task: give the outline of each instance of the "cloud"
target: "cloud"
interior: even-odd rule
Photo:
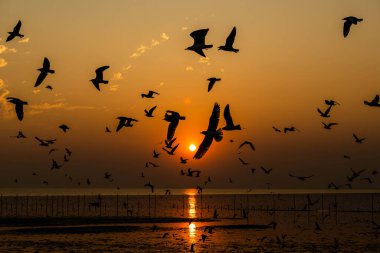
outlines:
[[[3,67],[7,66],[8,63],[7,62],[4,58],[0,58],[0,68]]]
[[[115,81],[119,80],[122,80],[124,78],[121,72],[116,72],[115,74],[114,72],[112,79],[110,80],[117,80]]]
[[[45,102],[45,103],[33,105],[30,105],[30,108],[38,110],[49,110],[54,109],[63,108],[65,104],[63,103],[58,103],[52,104]]]
[[[17,51],[17,49],[15,48],[9,48],[7,52],[14,53],[18,52]]]
[[[147,46],[143,44],[142,44],[137,48],[135,52],[130,55],[130,58],[135,58],[139,57],[146,52],[146,51],[151,50],[162,43],[168,40],[169,40],[169,36],[165,33],[163,33],[160,35],[161,41],[154,39],[152,39],[150,44]]]
[[[4,53],[5,51],[6,53],[7,47],[5,45],[0,45],[0,54]]]
[[[0,81],[0,114],[3,119],[10,119],[15,117],[15,115],[13,112],[13,108],[11,104],[6,100],[6,98],[10,93],[11,92],[7,89],[7,85],[5,83],[1,78]]]
[[[119,86],[120,85],[115,84],[111,84],[110,87],[110,91],[113,91],[114,92],[118,90]]]
[[[90,106],[74,105],[72,106],[61,102],[57,103],[48,103],[47,102],[40,104],[30,105],[31,110],[27,113],[30,115],[35,115],[43,113],[44,111],[53,110],[59,110],[59,109],[63,110],[67,110],[71,111],[76,110],[88,110],[93,109],[95,108]]]
[[[161,38],[165,40],[169,40],[169,37],[166,33],[162,33],[161,36]]]
[[[39,89],[35,89],[32,91],[34,94],[38,94],[41,90]]]
[[[188,71],[193,71],[194,70],[192,66],[186,66],[185,70]]]
[[[184,31],[188,29],[188,27],[181,27],[181,30]]]
[[[29,37],[26,37],[18,41],[18,43],[27,43],[31,40],[30,39]]]
[[[7,53],[15,53],[18,51],[14,48],[8,48],[7,46],[3,45],[0,44],[0,54]]]
[[[199,62],[204,64],[211,65],[210,60],[210,58],[206,57],[201,57],[199,60]]]
[[[133,67],[130,65],[127,66],[122,68],[122,71],[127,71]]]

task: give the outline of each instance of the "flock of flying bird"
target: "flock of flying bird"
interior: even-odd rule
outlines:
[[[226,123],[225,127],[219,127],[220,111],[221,109],[219,104],[215,102],[209,121],[208,128],[200,133],[204,135],[203,140],[193,158],[200,159],[205,155],[210,148],[214,140],[219,143],[223,138],[223,131],[233,131],[242,129],[239,124],[235,124],[232,118],[229,103],[225,106],[223,115]],[[180,143],[174,144],[176,140],[175,136],[175,132],[180,122],[187,118],[174,110],[167,110],[163,119],[169,123],[165,141],[165,145],[162,149],[169,155],[173,156]],[[185,49],[192,51],[206,58],[204,51],[213,47],[211,44],[206,44],[206,35],[210,29],[202,29],[191,32],[190,35],[194,40],[193,44]],[[38,69],[39,73],[35,83],[34,87],[40,86],[48,76],[56,72],[51,67],[49,59],[46,56],[43,61],[42,67]],[[101,84],[107,84],[110,82],[104,79],[103,73],[111,66],[101,66],[95,70],[95,78],[90,80],[97,90],[101,91]],[[14,97],[7,97],[8,102],[14,104],[17,117],[22,122],[24,115],[24,107],[28,105],[28,102]],[[239,49],[234,48],[234,44],[236,33],[236,27],[233,28],[226,40],[225,45],[219,46],[217,50],[238,53]],[[133,127],[138,120],[130,117],[122,116],[117,117],[118,123],[115,131],[118,132],[125,127]],[[351,16],[344,18],[343,32],[343,36],[347,37],[352,25],[355,25],[364,20]],[[327,107],[325,110],[317,109],[320,116],[326,119],[330,117],[330,113],[333,107],[340,104],[333,100],[325,100]],[[22,23],[19,21],[10,33],[6,41],[9,42],[18,37],[22,38],[24,35],[20,33]],[[191,177],[199,177],[201,171],[188,168],[187,171],[181,169],[181,175],[185,175]],[[47,147],[54,144],[56,139],[46,140],[35,136],[40,146]],[[365,105],[373,107],[380,107],[380,99],[378,94],[375,98],[369,101],[364,101]],[[207,78],[208,84],[208,92],[210,92],[217,82],[219,82],[223,79],[216,77]],[[142,99],[152,99],[161,94],[154,91],[150,90],[145,94],[141,94]],[[286,133],[300,130],[293,126],[283,128],[283,130],[273,126],[274,131]],[[152,118],[157,107],[156,105],[151,108],[144,110],[146,117]],[[339,123],[333,122],[326,123],[322,122],[324,128],[330,130]],[[351,182],[360,175],[363,171],[356,172],[352,170],[352,175],[347,178]],[[314,176],[298,176],[291,174],[288,176],[304,181]],[[72,152],[66,148],[63,161],[68,162]],[[246,141],[239,146],[240,149],[247,144],[254,152],[255,148],[252,142]],[[53,159],[51,169],[59,169],[63,166]],[[70,130],[69,126],[63,124],[58,127],[65,133]],[[362,143],[366,138],[359,138],[354,132],[353,137],[357,143]],[[261,170],[266,174],[271,174],[272,168],[265,168],[261,166]],[[160,167],[155,163],[151,162],[147,162],[144,167]],[[112,183],[111,174],[106,172],[104,178]],[[23,138],[27,138],[20,130],[18,135],[12,137]],[[155,149],[153,152],[153,158],[159,158],[160,154]],[[186,164],[188,159],[181,157],[180,164]],[[239,157],[241,164],[245,166],[250,164]],[[151,188],[153,193],[154,187],[149,181],[145,186]],[[110,127],[105,127],[105,133],[111,133]],[[330,182],[329,187],[339,188],[340,187]],[[363,179],[372,184],[372,179],[368,177]],[[49,151],[49,155],[58,149],[53,148]],[[52,90],[54,88],[48,84],[45,88]],[[211,178],[207,177],[205,184],[211,182]],[[86,179],[87,184],[91,184],[90,178]],[[202,187],[197,186],[198,191],[202,191]],[[251,168],[251,172],[255,173],[255,168]],[[145,178],[143,171],[140,177]],[[344,158],[351,159],[346,154]],[[67,176],[72,182],[72,177]],[[228,179],[232,184],[232,178]],[[372,175],[378,174],[374,171]]]

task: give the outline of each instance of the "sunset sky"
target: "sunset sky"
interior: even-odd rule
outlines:
[[[265,188],[270,182],[273,188],[326,188],[328,183],[344,184],[351,173],[350,168],[357,170],[366,169],[361,177],[370,176],[372,170],[380,170],[380,108],[372,108],[364,105],[363,100],[372,100],[380,91],[380,24],[380,1],[272,1],[122,1],[102,1],[2,0],[0,4],[0,142],[1,172],[0,183],[1,187],[43,187],[42,180],[49,180],[49,187],[75,187],[77,182],[91,178],[93,187],[141,187],[149,181],[158,187],[194,187],[202,184],[209,175],[213,180],[206,187]],[[229,103],[234,122],[244,127],[242,131],[224,132],[224,140],[214,144],[201,160],[192,160],[194,153],[189,150],[189,144],[200,145],[215,101],[223,108]],[[179,145],[175,156],[169,156],[162,149],[168,124],[163,118],[166,110],[176,110],[187,119],[180,122],[176,134]],[[185,49],[194,42],[189,35],[193,30],[210,28],[205,41],[215,47],[205,51],[207,59]],[[47,77],[41,86],[33,88],[44,58],[48,58],[56,73]],[[17,120],[13,105],[5,100],[9,96],[28,101],[23,122]],[[104,73],[104,78],[110,81],[108,85],[102,85],[98,92],[89,80],[95,77],[95,69],[104,65],[111,66]],[[234,26],[238,29],[234,45],[240,53],[218,51]],[[365,20],[352,28],[347,38],[342,35],[343,20],[347,16],[356,16]],[[118,115],[139,119],[134,127],[115,132]],[[330,119],[321,118],[316,110],[327,108],[324,99],[334,99],[342,105],[332,107]],[[34,137],[58,139],[53,147],[59,150],[48,156],[49,147],[39,147]],[[26,37],[4,42],[18,20],[22,21],[21,33]],[[372,177],[374,184],[361,180],[354,181],[353,188],[379,188],[380,178]],[[180,169],[190,168],[202,170],[200,179],[180,176]],[[293,125],[301,131],[287,134],[274,132],[272,125],[281,128]],[[207,93],[208,77],[221,77],[211,92]],[[315,175],[310,181],[302,182],[289,177],[288,173],[305,176]],[[140,94],[150,90],[160,93],[155,99],[142,99]],[[246,140],[252,141],[257,151],[246,148],[238,150],[239,144]],[[74,152],[69,163],[62,162],[65,146]],[[340,123],[330,131],[323,129],[321,121]],[[60,170],[50,171],[52,157],[64,166]],[[157,105],[154,118],[146,118],[143,111]],[[112,184],[103,179],[105,171],[111,172],[115,180]],[[352,133],[368,138],[361,144],[355,143]],[[9,138],[21,130],[29,138],[23,139]],[[57,126],[64,123],[72,128],[64,134]],[[159,164],[160,168],[144,168],[147,161]],[[274,168],[271,174],[265,175],[259,167]],[[180,156],[190,159],[187,165],[180,164]],[[153,149],[161,153],[159,160],[152,157]],[[63,176],[67,173],[75,179],[71,183]],[[240,165],[239,157],[248,162],[248,166]],[[112,130],[111,134],[104,133],[106,125]],[[43,88],[48,84],[54,87],[53,91]],[[221,114],[220,127],[226,123]],[[350,155],[351,159],[344,159],[342,155]],[[256,172],[251,175],[251,168],[256,168]],[[142,171],[146,178],[139,177]]]

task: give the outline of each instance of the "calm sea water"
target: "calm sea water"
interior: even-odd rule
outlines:
[[[2,189],[0,197],[0,216],[3,223],[0,227],[0,252],[185,252],[189,252],[193,243],[195,252],[379,252],[380,244],[380,229],[373,224],[380,224],[380,195],[378,191],[368,190],[288,190],[206,189],[199,195],[195,189],[171,189],[172,195],[165,195],[165,189],[158,189],[152,194],[146,189],[122,189],[118,191],[111,189],[27,189]],[[44,217],[50,218],[67,219],[79,218],[81,223],[74,225],[69,223],[61,225],[44,224]],[[8,219],[29,219],[37,217],[42,223],[38,225],[18,224],[5,224]],[[214,218],[216,213],[218,219],[210,221],[163,222],[165,218]],[[127,219],[109,223],[91,223],[95,220],[108,217],[123,217]],[[255,225],[265,225],[275,221],[277,228],[260,228]],[[211,234],[205,227],[214,227]],[[137,221],[142,218],[146,219],[142,223]],[[207,237],[203,243],[202,235]],[[158,228],[153,230],[154,224]]]

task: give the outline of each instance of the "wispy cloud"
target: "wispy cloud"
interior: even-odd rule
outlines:
[[[115,74],[114,72],[112,79],[110,80],[117,80],[115,81],[122,80],[124,78],[121,72],[116,72]]]
[[[31,40],[30,39],[29,37],[26,37],[18,41],[18,43],[27,43]]]
[[[211,65],[210,58],[208,57],[201,57],[199,60],[199,62],[207,65]]]
[[[186,66],[185,70],[188,71],[193,71],[194,70],[192,66]]]
[[[3,67],[7,66],[8,65],[7,61],[3,58],[0,58],[0,68]]]
[[[183,31],[188,30],[188,27],[181,27],[182,32]]]
[[[11,92],[7,89],[7,85],[5,84],[4,80],[0,79],[0,114],[3,119],[10,119],[14,117],[14,113],[12,113],[12,106],[6,99],[6,98],[10,93]]]
[[[118,90],[119,86],[118,84],[111,84],[110,87],[110,91],[113,91],[114,92]]]
[[[0,54],[7,53],[16,53],[17,51],[17,49],[15,48],[8,48],[7,46],[0,44]]]
[[[90,106],[76,105],[69,105],[65,103],[60,102],[58,103],[49,103],[45,102],[40,104],[30,105],[31,110],[27,113],[30,115],[35,115],[40,114],[46,111],[53,110],[67,110],[71,111],[76,110],[90,110],[95,108]]]
[[[123,66],[122,71],[127,71],[132,68],[132,65],[129,65],[124,67]]]
[[[37,94],[41,92],[41,90],[39,89],[35,89],[31,92],[33,92],[33,94]]]
[[[162,33],[160,36],[160,40],[152,39],[149,45],[146,45],[142,44],[137,48],[135,52],[130,55],[130,58],[135,58],[139,57],[145,53],[146,51],[151,50],[159,45],[164,42],[168,40],[169,40],[169,36],[165,33]]]

